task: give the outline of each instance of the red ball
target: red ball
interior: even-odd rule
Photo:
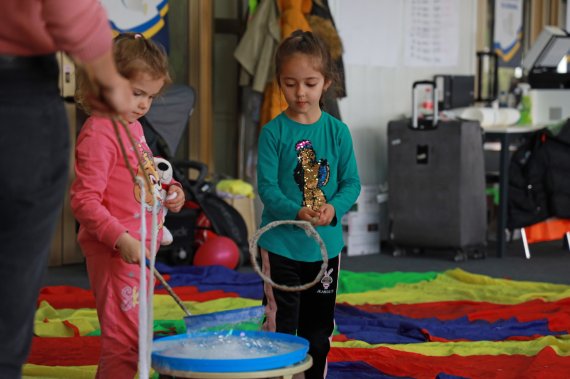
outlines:
[[[230,269],[235,269],[239,265],[240,255],[239,248],[233,240],[224,236],[219,236],[215,235],[208,238],[197,250],[195,254],[193,264],[196,266],[206,266],[219,265],[224,266]]]

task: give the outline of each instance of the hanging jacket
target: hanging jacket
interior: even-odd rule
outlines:
[[[315,35],[322,39],[329,50],[332,58],[335,64],[338,75],[338,82],[335,86],[335,91],[332,95],[333,98],[341,98],[346,97],[346,90],[344,66],[342,57],[343,51],[342,42],[339,35],[327,0],[314,0],[311,11],[307,18],[310,25]]]
[[[293,32],[298,29],[305,31],[311,31],[311,28],[307,20],[306,15],[310,12],[312,5],[312,0],[279,0],[281,28],[281,40],[285,39]],[[287,108],[287,104],[275,78],[266,86],[260,117],[260,128]]]
[[[257,7],[255,11],[247,25],[245,32],[234,52],[234,56],[241,66],[242,70],[240,73],[240,85],[244,86],[251,85],[254,91],[262,93],[266,87],[267,83],[271,81],[274,75],[274,67],[273,63],[275,50],[280,41],[281,36],[279,12],[276,0],[263,0]]]

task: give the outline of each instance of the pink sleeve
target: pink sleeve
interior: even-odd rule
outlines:
[[[115,166],[120,156],[111,124],[102,126],[96,122],[106,122],[102,119],[90,118],[83,127],[77,142],[75,154],[75,171],[76,177],[71,188],[71,205],[74,215],[79,223],[95,238],[111,248],[115,248],[115,244],[120,235],[127,230],[108,210],[105,206],[105,196],[110,172]]]
[[[106,12],[98,0],[44,0],[43,17],[46,22],[46,27],[54,40],[58,48],[69,53],[73,57],[84,62],[88,62],[99,57],[111,48],[112,40],[112,34]]]

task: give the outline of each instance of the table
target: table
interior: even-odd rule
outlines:
[[[281,377],[284,379],[291,379],[294,374],[304,372],[312,366],[312,357],[308,354],[303,361],[293,365],[281,368],[268,370],[245,372],[194,372],[188,371],[166,370],[156,371],[161,374],[160,378],[171,378],[169,377],[180,378],[209,379],[247,379],[270,378]]]
[[[509,146],[514,137],[519,137],[523,135],[532,133],[543,128],[545,125],[533,125],[529,126],[515,126],[503,127],[497,126],[484,128],[484,136],[485,142],[500,141],[500,155],[499,178],[499,210],[497,218],[497,253],[497,257],[502,258],[506,249],[505,229],[507,224],[508,194],[508,177],[510,160],[509,153]]]

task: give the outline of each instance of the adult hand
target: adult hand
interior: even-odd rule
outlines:
[[[100,86],[87,98],[90,108],[94,114],[103,115],[118,115],[125,114],[132,110],[135,99],[134,98],[132,88],[130,82],[126,79],[118,75],[110,86]]]
[[[92,112],[101,115],[118,115],[125,114],[133,110],[136,104],[131,85],[129,81],[118,73],[111,51],[109,51],[90,62],[85,62],[84,66],[91,84],[90,93],[86,95],[86,100]]]
[[[121,235],[117,241],[116,246],[119,251],[121,258],[127,263],[132,264],[136,264],[140,262],[140,241],[130,235],[130,234],[126,232]],[[150,252],[145,246],[145,252],[146,258],[150,259]]]

